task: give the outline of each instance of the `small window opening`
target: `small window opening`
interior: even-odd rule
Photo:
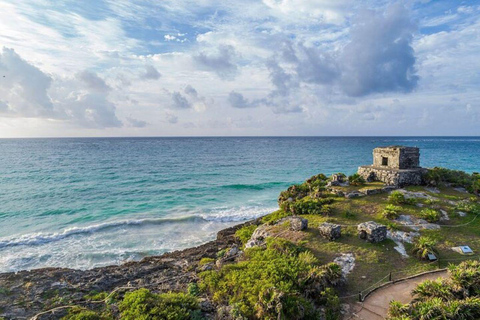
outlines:
[[[388,166],[388,158],[386,157],[382,157],[382,165],[384,166]]]

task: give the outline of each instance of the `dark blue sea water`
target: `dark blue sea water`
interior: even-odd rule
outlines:
[[[371,164],[373,147],[396,144],[421,147],[421,164],[426,167],[441,166],[473,172],[480,171],[480,137],[406,137],[402,138],[382,137],[260,137],[256,138],[116,138],[40,139],[0,139],[0,272],[51,266],[82,268],[112,264],[200,244],[213,238],[218,230],[244,220],[260,216],[275,209],[277,194],[288,186],[321,172],[328,174],[336,172],[354,173],[359,165]]]

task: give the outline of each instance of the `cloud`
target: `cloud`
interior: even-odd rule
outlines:
[[[13,114],[22,115],[28,117],[46,117],[53,116],[54,112],[54,107],[47,91],[52,82],[52,78],[36,67],[21,58],[13,49],[9,49],[4,47],[0,54],[0,97],[8,107],[3,109],[7,109]]]
[[[229,93],[228,97],[228,101],[232,107],[241,109],[257,107],[257,103],[255,101],[251,102],[247,99],[245,99],[241,93],[238,93],[234,91],[233,91]]]
[[[142,79],[149,80],[158,80],[161,76],[161,75],[155,67],[151,65],[147,65],[146,67],[145,65],[145,74],[144,72],[141,76]]]
[[[143,128],[147,126],[148,123],[146,121],[135,119],[136,118],[127,117],[126,119],[128,123],[131,127],[139,128]]]
[[[46,74],[36,67],[23,59],[12,49],[3,48],[0,58],[0,70],[3,74],[1,78],[0,95],[8,107],[1,110],[11,117],[30,117],[54,119],[68,121],[81,126],[102,128],[109,127],[118,127],[122,124],[115,114],[116,106],[107,99],[111,88],[97,74],[86,70],[78,73],[71,78],[52,77]]]
[[[365,10],[357,17],[356,22],[350,30],[351,40],[344,48],[339,61],[342,71],[341,87],[349,96],[362,96],[372,93],[393,92],[397,91],[410,92],[417,86],[418,78],[415,67],[415,56],[412,46],[413,34],[417,28],[410,18],[408,10],[402,4],[398,3],[389,6],[384,13],[370,10]]]
[[[178,122],[178,118],[175,114],[168,112],[166,112],[165,116],[168,123],[173,124],[179,123]]]
[[[77,79],[81,80],[87,87],[89,89],[96,92],[107,92],[111,90],[111,88],[106,84],[104,80],[100,78],[97,74],[86,70],[83,71],[77,74]]]
[[[172,108],[177,109],[188,109],[192,107],[191,103],[187,100],[187,98],[183,96],[180,92],[174,91],[171,96],[173,102],[172,107]]]
[[[326,51],[316,47],[307,47],[302,43],[297,44],[297,65],[296,70],[301,80],[305,82],[320,84],[331,84],[335,81],[339,74],[337,63],[331,55]]]
[[[234,47],[230,45],[220,45],[215,52],[201,52],[198,54],[193,56],[194,61],[197,63],[200,68],[210,71],[215,72],[221,79],[226,80],[233,80],[237,74],[237,67],[234,61],[236,54]]]

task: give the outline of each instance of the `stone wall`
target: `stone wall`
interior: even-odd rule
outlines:
[[[375,148],[373,151],[373,166],[378,167],[396,169],[410,169],[419,167],[419,158],[420,156],[419,149],[414,147],[408,147],[395,146],[391,147],[385,147]],[[388,158],[388,164],[386,165],[383,164],[383,158]]]
[[[402,187],[408,185],[419,185],[423,184],[423,176],[428,170],[423,168],[411,169],[400,170],[396,169],[380,168],[372,166],[361,166],[358,170],[358,174],[362,176],[365,180],[370,181],[381,181],[388,185]]]

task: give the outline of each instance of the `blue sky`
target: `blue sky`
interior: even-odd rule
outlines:
[[[126,0],[70,1],[28,0],[21,1],[0,0],[0,137],[87,136],[304,135],[480,135],[480,1],[396,1],[310,0],[180,1]]]

